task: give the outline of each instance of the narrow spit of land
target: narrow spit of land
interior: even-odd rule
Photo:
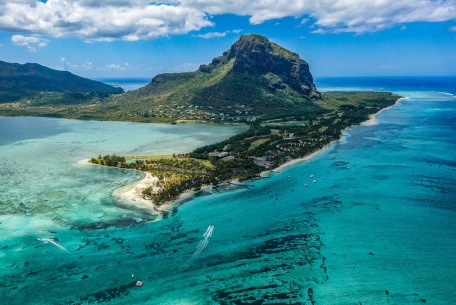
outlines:
[[[94,164],[141,171],[146,173],[144,178],[121,195],[121,199],[142,203],[161,213],[165,213],[170,204],[183,196],[207,186],[260,177],[266,172],[276,170],[299,161],[311,158],[334,141],[339,140],[343,130],[351,126],[375,121],[375,114],[395,104],[401,97],[395,94],[382,92],[327,92],[321,101],[316,102],[322,111],[284,115],[275,118],[259,119],[245,132],[221,142],[201,147],[189,153],[164,156],[125,156],[109,155],[94,157],[88,161]]]

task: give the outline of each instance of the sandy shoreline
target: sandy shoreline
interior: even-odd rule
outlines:
[[[166,202],[160,205],[156,205],[149,200],[143,198],[142,191],[148,187],[152,187],[154,192],[158,191],[160,188],[155,186],[155,184],[158,180],[158,178],[149,172],[143,172],[143,178],[136,183],[125,186],[114,191],[112,194],[114,200],[123,204],[146,207],[153,211],[157,214],[161,214],[166,211],[179,201],[201,190],[212,188],[213,184],[201,186],[201,189],[195,190],[191,189],[184,192],[174,201]],[[320,149],[304,157],[292,160],[283,164],[276,168],[270,170],[266,170],[260,173],[260,177],[267,177],[268,174],[272,172],[279,172],[285,168],[301,162],[308,161],[314,158],[337,142],[342,141],[339,139],[329,143]],[[382,112],[391,108],[397,105],[399,101],[406,98],[399,98],[395,103],[395,104],[383,109],[376,113],[368,117],[370,118],[359,125],[367,126],[376,125],[377,123],[376,117]],[[89,158],[80,162],[92,165],[98,165],[89,162]],[[236,179],[224,183],[236,184],[239,181]]]
[[[399,98],[394,104],[388,107],[382,109],[376,113],[369,116],[369,119],[361,123],[360,125],[364,126],[368,126],[377,125],[377,116],[384,111],[385,111],[397,105],[402,99],[406,99],[404,96],[403,98]]]
[[[292,160],[283,164],[278,167],[271,170],[266,170],[261,172],[260,176],[265,177],[271,172],[278,172],[286,167],[294,165],[301,162],[308,161],[314,158],[327,149],[333,144],[341,141],[341,138],[329,143],[320,149],[304,157]],[[369,116],[369,119],[359,124],[365,126],[370,126],[378,124],[376,117],[381,113],[397,105],[402,99],[406,99],[406,97],[403,97],[396,100],[395,104],[388,107],[382,109],[376,113]],[[354,126],[355,125],[347,127],[344,131]]]
[[[149,172],[142,172],[146,175],[142,179],[135,183],[118,189],[114,191],[112,196],[115,201],[119,201],[124,204],[146,207],[153,210],[158,214],[161,214],[174,206],[178,202],[186,197],[190,196],[199,191],[212,188],[213,184],[204,185],[198,190],[191,189],[187,190],[180,194],[176,200],[165,202],[159,205],[156,205],[149,200],[143,198],[142,191],[146,188],[152,186],[154,191],[158,191],[160,189],[153,186],[155,182],[158,181],[158,177],[154,176]],[[335,142],[340,140],[336,140],[326,145],[322,148],[302,158],[292,160],[283,164],[278,167],[271,170],[267,170],[260,173],[260,177],[265,177],[272,172],[277,172],[289,166],[305,161],[309,161],[331,146]],[[237,179],[224,182],[230,184],[236,184],[240,181]],[[92,163],[86,162],[90,164]]]
[[[211,185],[204,185],[198,190],[192,190],[194,189],[187,190],[180,194],[177,199],[157,205],[156,205],[150,200],[144,198],[142,191],[152,186],[152,191],[156,192],[161,189],[155,185],[159,179],[150,172],[140,171],[133,169],[119,168],[125,170],[134,170],[142,173],[143,177],[138,181],[128,185],[119,188],[113,191],[111,195],[112,199],[118,204],[122,206],[132,206],[146,208],[151,211],[152,214],[161,215],[170,208],[178,201],[198,191],[210,188],[213,186]],[[90,159],[85,159],[78,162],[80,164],[86,164],[94,166],[101,166],[105,167],[104,165],[94,164],[90,162]],[[230,183],[234,183],[238,180],[234,180]]]
[[[266,170],[260,173],[261,178],[262,177],[266,177],[269,173],[274,172],[278,173],[283,169],[301,162],[308,161],[309,161],[314,158],[327,149],[334,143],[339,141],[341,140],[336,140],[329,143],[320,149],[304,157],[300,158],[294,159],[283,164],[278,167],[271,170]]]
[[[122,200],[127,200],[144,204],[151,207],[154,207],[153,203],[149,200],[144,199],[142,192],[151,186],[154,192],[158,191],[160,188],[155,186],[155,183],[160,179],[149,172],[143,172],[145,176],[141,180],[132,185],[130,185],[130,189],[125,191],[119,195]]]

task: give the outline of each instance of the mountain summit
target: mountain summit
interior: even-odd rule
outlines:
[[[275,113],[278,109],[288,111],[292,108],[304,111],[306,107],[313,107],[315,100],[321,99],[321,95],[316,89],[307,63],[296,54],[270,41],[264,36],[253,34],[251,35],[243,35],[222,55],[214,58],[210,64],[201,65],[197,71],[182,73],[168,73],[155,76],[148,85],[135,91],[126,93],[123,97],[126,103],[133,102],[136,109],[161,105],[194,105],[206,107],[216,110],[222,110],[228,107],[243,105],[258,114]]]
[[[299,55],[284,48],[270,41],[264,36],[256,34],[250,35],[242,35],[231,47],[228,51],[224,52],[223,56],[214,58],[211,64],[200,66],[200,71],[205,72],[211,71],[220,64],[225,64],[234,59],[232,70],[232,74],[244,74],[256,75],[265,78],[269,84],[269,89],[273,92],[278,89],[284,89],[288,87],[300,95],[305,98],[321,98],[316,89],[310,72],[308,63],[300,58]]]

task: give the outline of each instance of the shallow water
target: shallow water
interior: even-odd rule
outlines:
[[[32,133],[2,135],[2,183],[0,227],[1,235],[0,304],[87,304],[107,302],[111,304],[247,304],[260,299],[266,304],[355,304],[446,304],[455,299],[456,267],[453,256],[456,250],[456,207],[454,186],[456,182],[456,99],[450,95],[432,91],[419,91],[412,87],[399,93],[408,98],[378,116],[379,125],[354,127],[348,130],[343,139],[309,162],[297,164],[267,178],[249,181],[239,186],[223,186],[203,191],[183,200],[168,219],[149,223],[147,214],[115,207],[109,195],[113,189],[139,178],[137,173],[78,164],[86,153],[158,153],[171,152],[178,141],[179,147],[190,146],[195,140],[183,145],[185,135],[179,135],[167,144],[144,142],[149,132],[145,124],[133,124],[134,132],[107,123],[93,122],[93,126],[79,129],[77,121],[65,121],[40,133],[38,126]],[[53,237],[72,254],[53,245],[37,241],[36,237]],[[23,179],[29,185],[19,187],[11,182]],[[212,224],[214,233],[207,239],[203,235]],[[217,130],[217,136],[226,137],[229,131]],[[135,280],[145,281],[142,287],[134,287]]]
[[[144,154],[169,154],[189,151],[202,145],[219,141],[247,128],[242,126],[173,125],[83,121],[41,118],[16,117],[12,118],[0,118],[0,150],[1,191],[0,196],[0,214],[23,214],[41,217],[45,216],[62,223],[72,224],[126,217],[141,217],[135,212],[119,208],[112,204],[111,195],[112,190],[140,178],[141,173],[92,166],[84,164],[83,160],[94,156],[114,153],[127,155]]]

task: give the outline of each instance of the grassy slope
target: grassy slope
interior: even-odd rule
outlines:
[[[137,155],[133,156],[125,156],[125,159],[131,162],[130,160],[151,160],[156,161],[162,159],[168,159],[172,160],[175,158],[171,155]],[[196,161],[200,163],[204,166],[210,169],[214,169],[214,165],[208,160],[204,160],[186,157],[179,157],[178,160],[192,160]]]
[[[160,105],[188,105],[211,106],[219,110],[227,106],[232,106],[236,104],[244,104],[254,107],[257,113],[266,114],[276,113],[278,109],[287,108],[294,109],[299,108],[307,110],[315,108],[312,102],[300,97],[288,87],[280,89],[271,89],[270,82],[274,80],[275,75],[268,75],[264,77],[238,73],[232,73],[234,58],[224,64],[218,66],[209,73],[199,71],[184,73],[163,74],[156,76],[148,86],[120,96],[115,99],[115,105],[120,110],[127,108],[131,111],[144,111]],[[277,45],[278,51],[282,49]]]
[[[257,88],[247,88],[248,81],[238,85],[245,87],[245,92],[238,90],[228,99],[224,100],[215,93],[211,96],[211,92],[217,92],[217,85],[209,86],[215,81],[212,76],[193,72],[189,73],[177,74],[179,78],[174,80],[174,85],[165,84],[154,89],[157,93],[157,99],[149,98],[145,101],[133,98],[129,93],[103,100],[98,97],[83,104],[61,104],[43,103],[43,101],[28,103],[24,101],[19,103],[0,104],[0,116],[43,116],[82,119],[103,120],[137,121],[146,122],[173,122],[175,119],[134,117],[130,116],[131,112],[147,109],[158,111],[158,105],[163,104],[177,105],[181,104],[191,104],[196,98],[189,93],[188,79],[196,80],[191,82],[194,86],[198,84],[205,84],[200,102],[208,105],[229,103],[233,99],[237,99],[241,103],[247,99],[252,99],[257,95],[259,99],[263,93]],[[303,100],[299,103],[292,100],[286,106],[274,107],[274,97],[270,97],[270,101],[258,101],[257,113],[262,113],[261,120],[270,120],[279,119],[283,121],[297,119],[301,116],[307,117],[324,113],[328,111],[334,110],[342,105],[366,106],[365,101],[369,102],[369,107],[373,106],[382,107],[383,101],[391,98],[391,93],[367,92],[324,92],[322,96],[322,100],[314,102]],[[230,82],[224,82],[223,86],[237,86],[237,80]],[[203,95],[207,100],[201,99]],[[140,90],[149,90],[145,88]]]
[[[325,109],[330,110],[335,110],[339,108],[344,105],[349,105],[357,107],[366,107],[381,108],[385,107],[385,103],[387,103],[393,100],[397,100],[398,96],[390,93],[391,92],[351,92],[334,91],[330,92],[326,92],[322,94],[322,100],[316,102],[317,105]]]
[[[102,94],[117,93],[122,93],[124,90],[100,82],[80,77],[69,72],[54,70],[41,65],[28,63],[23,65],[4,62],[0,60],[0,103],[5,102],[10,102],[19,100],[25,97],[31,97],[42,92],[60,92],[64,93],[73,92],[94,92]],[[85,98],[78,98],[83,101]],[[73,101],[78,100],[73,98]]]

